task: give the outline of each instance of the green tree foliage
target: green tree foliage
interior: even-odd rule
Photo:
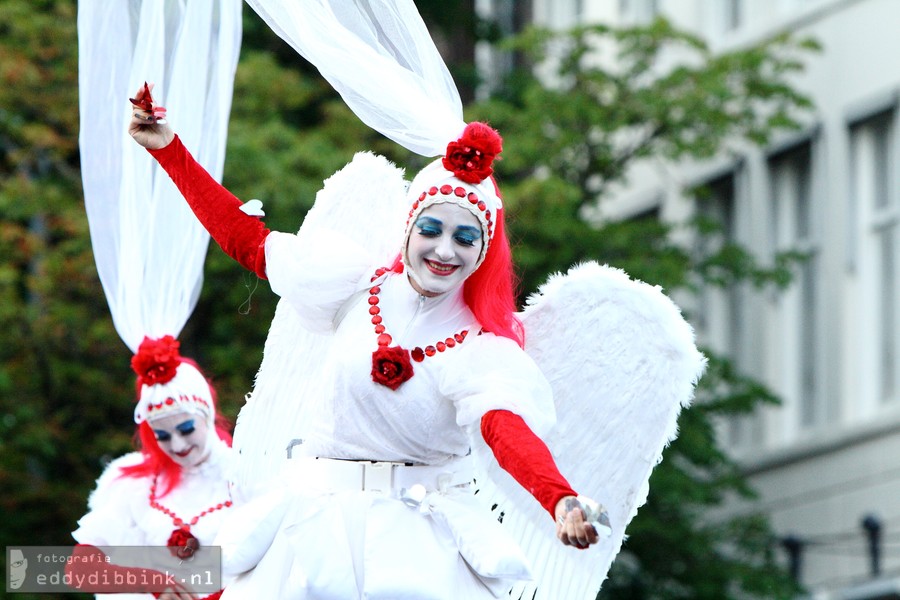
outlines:
[[[76,3],[50,0],[8,0],[0,3],[0,154],[0,326],[3,342],[0,346],[0,514],[0,544],[68,544],[75,517],[84,509],[88,484],[98,475],[101,458],[121,453],[130,447],[133,378],[128,376],[128,352],[117,338],[97,279],[83,207],[77,147],[78,137]],[[5,552],[0,559],[5,570]]]
[[[74,2],[50,1],[9,1],[0,3],[0,109],[0,255],[0,325],[4,342],[0,347],[0,511],[17,518],[4,519],[0,528],[4,541],[36,544],[65,541],[54,534],[71,525],[71,510],[84,507],[83,481],[95,475],[91,464],[103,454],[129,446],[130,428],[101,432],[109,422],[128,423],[133,384],[128,379],[128,357],[116,335],[97,280],[81,195],[78,158],[77,49]]]
[[[522,54],[525,66],[500,84],[492,99],[469,107],[470,117],[487,119],[503,133],[505,150],[498,171],[526,294],[535,291],[549,274],[590,259],[625,269],[634,278],[660,285],[680,297],[711,287],[787,285],[796,254],[779,255],[773,264],[761,265],[746,248],[722,239],[721,227],[711,218],[701,216],[688,223],[664,223],[653,213],[622,221],[603,221],[589,216],[628,178],[631,167],[643,160],[675,162],[702,159],[767,141],[779,130],[799,127],[798,119],[811,108],[809,100],[790,86],[790,76],[803,68],[799,58],[817,47],[815,42],[784,37],[724,54],[713,54],[703,42],[660,19],[644,27],[584,26],[563,33],[533,28],[503,43],[504,49]],[[655,599],[790,598],[797,590],[777,563],[772,535],[763,516],[737,518],[723,522],[704,518],[730,494],[753,496],[737,465],[719,448],[715,422],[752,411],[758,404],[778,402],[764,387],[736,371],[729,361],[706,350],[712,361],[693,405],[680,419],[680,434],[653,475],[649,500],[629,528],[629,538],[598,598]],[[675,242],[677,232],[682,240],[686,229],[694,243],[689,247]],[[683,191],[703,202],[703,189]]]

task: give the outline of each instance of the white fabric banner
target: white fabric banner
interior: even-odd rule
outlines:
[[[359,118],[367,125],[410,150],[427,157],[443,155],[448,143],[457,139],[465,127],[461,101],[455,84],[412,0],[247,0],[247,2],[273,30],[319,70]]]
[[[241,42],[241,0],[78,0],[80,147],[82,176],[86,208],[96,264],[117,332],[134,353],[144,337],[178,336],[196,304],[202,285],[202,273],[209,237],[167,175],[127,133],[131,113],[129,101],[145,81],[156,84],[152,96],[172,114],[172,124],[187,147],[212,176],[221,181],[234,78]]]

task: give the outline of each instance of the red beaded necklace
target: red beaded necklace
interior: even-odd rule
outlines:
[[[186,522],[173,511],[158,502],[156,496],[158,476],[154,476],[150,489],[149,498],[149,503],[151,507],[163,513],[171,518],[176,528],[171,534],[167,544],[175,555],[182,559],[190,558],[200,546],[197,539],[191,532],[191,526],[196,525],[199,519],[218,510],[231,507],[233,503],[231,499],[211,506]]]
[[[416,347],[411,352],[399,346],[389,347],[394,338],[386,331],[379,304],[380,285],[374,285],[369,291],[368,305],[374,330],[377,335],[377,347],[372,356],[372,366],[371,377],[374,382],[394,390],[412,377],[414,372],[410,358],[416,362],[421,362],[425,359],[462,343],[468,334],[468,330],[464,330],[425,348]],[[378,268],[370,281],[373,283],[388,272],[388,268]]]
[[[382,289],[377,284],[369,290],[370,295],[368,301],[370,306],[369,312],[372,316],[371,321],[374,326],[374,330],[378,337],[377,342],[379,347],[386,348],[393,342],[391,334],[387,333],[380,312],[378,295]],[[439,352],[443,352],[463,342],[468,334],[468,330],[464,330],[425,348],[417,347],[410,352],[411,358],[417,362],[421,362],[427,357],[433,356]],[[385,268],[380,268],[375,271],[375,276],[369,280],[373,282],[389,271]]]

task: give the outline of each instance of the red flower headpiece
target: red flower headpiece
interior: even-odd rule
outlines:
[[[467,125],[461,137],[457,140],[448,144],[446,153],[441,162],[445,169],[454,173],[457,178],[467,183],[478,184],[493,174],[492,166],[493,160],[502,150],[502,139],[497,131],[484,123],[474,122]]]
[[[179,350],[180,343],[170,335],[157,339],[145,337],[140,345],[137,353],[131,358],[131,365],[139,379],[140,383],[147,385],[163,384],[172,380],[181,361]]]

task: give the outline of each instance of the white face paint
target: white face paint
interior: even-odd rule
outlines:
[[[149,424],[155,435],[160,448],[176,463],[182,467],[191,467],[201,464],[209,455],[208,440],[208,426],[204,416],[186,412],[177,412],[158,419],[151,420]]]
[[[483,244],[481,227],[477,217],[464,208],[452,203],[437,203],[425,209],[417,216],[408,241],[406,251],[407,261],[411,271],[411,282],[416,291],[425,296],[437,296],[453,289],[462,284],[475,269]]]

